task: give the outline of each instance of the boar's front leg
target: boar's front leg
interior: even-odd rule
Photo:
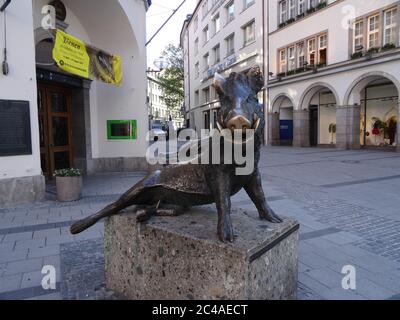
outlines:
[[[216,176],[210,177],[211,180],[210,187],[213,193],[218,213],[218,221],[217,234],[219,239],[224,242],[234,242],[234,234],[232,225],[231,220],[231,201],[230,196],[231,190],[230,181],[229,177],[227,177],[222,173],[217,173]]]
[[[261,176],[259,170],[256,170],[252,177],[251,181],[244,187],[247,193],[255,205],[259,213],[261,219],[269,221],[273,223],[281,223],[283,220],[277,215],[272,210],[267,203],[264,192],[262,186],[261,180]]]

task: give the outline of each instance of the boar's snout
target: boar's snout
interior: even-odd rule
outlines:
[[[226,123],[226,127],[231,130],[233,131],[236,130],[250,130],[252,126],[252,124],[250,120],[249,120],[244,116],[240,114],[234,113],[232,114],[231,114],[227,122]]]

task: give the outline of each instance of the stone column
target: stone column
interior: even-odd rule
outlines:
[[[269,113],[268,116],[268,145],[271,146],[278,146],[280,143],[280,123],[279,121],[280,117],[279,113]]]
[[[337,106],[337,131],[336,135],[337,139],[336,146],[339,149],[360,149],[360,112],[361,108],[360,105],[350,105],[348,106]]]
[[[293,113],[293,123],[294,127],[293,146],[296,147],[310,147],[310,127],[309,110],[294,110]]]

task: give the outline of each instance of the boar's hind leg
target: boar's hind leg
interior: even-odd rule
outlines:
[[[148,220],[153,216],[170,217],[175,217],[181,215],[187,209],[182,207],[176,206],[168,206],[160,205],[160,207],[155,206],[149,207],[138,207],[136,211],[137,215],[137,221],[140,222],[144,222]]]
[[[274,212],[267,203],[264,192],[262,187],[261,178],[259,171],[257,170],[249,184],[244,187],[247,193],[255,205],[259,213],[261,219],[269,221],[275,223],[281,223],[283,220],[277,215]]]

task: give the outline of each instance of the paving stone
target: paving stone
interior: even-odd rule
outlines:
[[[19,275],[16,275],[0,277],[0,293],[9,292],[7,291],[12,291],[20,289],[22,274],[17,274]]]
[[[29,240],[20,240],[16,241],[15,248],[15,250],[24,249],[28,249],[41,248],[45,247],[45,239],[33,239]]]
[[[60,228],[53,228],[55,229],[50,229],[35,231],[33,235],[33,238],[36,239],[52,237],[56,237],[61,235],[60,230]]]
[[[331,300],[366,300],[368,299],[364,296],[360,295],[358,292],[350,290],[345,290],[342,288],[335,288],[331,289],[319,292],[324,299]]]
[[[3,243],[8,242],[14,242],[20,240],[31,240],[33,235],[33,232],[22,232],[24,233],[19,233],[7,234],[4,239],[3,242]]]
[[[16,250],[7,252],[5,251],[1,252],[0,257],[0,263],[10,262],[22,260],[26,259],[28,254],[28,250],[24,249],[26,250]]]
[[[36,248],[29,250],[29,258],[45,257],[54,255],[58,255],[60,252],[60,250],[59,245],[54,245],[50,246],[47,246],[43,248]]]
[[[60,235],[62,236],[54,237],[50,237],[46,238],[46,245],[58,245],[60,244],[73,242],[75,241],[75,237],[72,235]]]
[[[328,287],[332,288],[340,286],[344,275],[334,271],[331,269],[327,267],[319,269],[314,269],[304,273],[308,274],[307,275],[325,285]]]
[[[359,279],[356,284],[356,291],[357,293],[370,299],[377,300],[386,300],[398,293],[390,290],[369,280],[370,279]]]
[[[41,286],[41,282],[42,282],[44,276],[41,272],[41,270],[36,270],[38,271],[28,272],[23,274],[21,285],[21,289],[36,287],[37,287]]]
[[[29,272],[38,271],[40,272],[42,268],[42,258],[38,258],[34,259],[27,259],[8,263],[6,268],[5,271],[5,275],[12,275]]]
[[[303,263],[309,266],[314,269],[317,269],[327,267],[331,265],[335,264],[335,262],[325,257],[322,257],[313,252],[307,252],[299,257],[299,260]]]

